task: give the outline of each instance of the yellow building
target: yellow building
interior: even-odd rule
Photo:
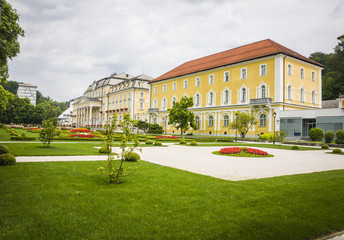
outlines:
[[[174,101],[178,101],[184,96],[193,97],[194,105],[191,109],[194,113],[198,130],[188,130],[197,135],[234,135],[235,131],[229,128],[230,123],[234,121],[236,111],[251,113],[255,115],[258,123],[248,132],[248,136],[257,136],[258,134],[272,132],[274,119],[273,115],[274,111],[278,120],[280,111],[302,109],[312,109],[321,108],[321,75],[322,65],[295,52],[271,40],[268,39],[186,62],[149,82],[151,86],[150,93],[150,122],[161,124],[170,134],[179,132],[172,126],[167,126],[168,113],[167,109],[172,107]],[[279,130],[279,122],[276,120],[276,130]]]
[[[87,89],[82,96],[76,99],[73,105],[73,127],[84,127],[89,126],[93,128],[100,128],[105,125],[108,120],[116,113],[119,121],[123,119],[123,114],[129,114],[132,119],[148,120],[149,90],[148,82],[154,78],[144,74],[134,77],[125,73],[121,74],[114,74],[109,77],[93,82]]]

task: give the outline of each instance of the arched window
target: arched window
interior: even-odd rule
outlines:
[[[197,115],[195,118],[195,122],[197,129],[199,129],[200,119]]]
[[[259,118],[259,126],[262,127],[266,127],[266,115],[265,114],[261,114]]]
[[[246,87],[242,88],[242,91],[241,102],[246,102],[246,88],[244,88]]]
[[[226,90],[224,92],[224,102],[226,105],[229,101],[229,92],[230,91]]]
[[[261,87],[261,98],[266,98],[266,86],[264,85],[262,86]]]
[[[199,106],[200,100],[200,95],[197,93],[195,97],[195,106]]]
[[[165,97],[162,101],[162,109],[166,109],[166,100]]]
[[[304,102],[304,90],[305,89],[301,88],[300,93],[300,101],[303,102]]]
[[[157,100],[155,98],[153,104],[155,109],[156,107],[157,109]],[[120,105],[121,105],[121,104],[120,103]]]
[[[315,104],[316,102],[316,95],[314,90],[313,89],[311,97],[312,99],[312,104]]]
[[[224,116],[223,125],[224,127],[228,127],[229,125],[229,116],[227,115]]]
[[[173,104],[177,101],[176,97],[173,97],[172,100],[172,104]]]
[[[210,115],[208,119],[208,125],[209,127],[213,127],[213,120],[214,122],[213,116]]]
[[[290,101],[292,98],[292,89],[291,85],[289,85],[287,91],[287,95],[289,96],[287,96]]]
[[[209,97],[209,105],[213,105],[214,99],[214,93],[212,92],[210,92]]]

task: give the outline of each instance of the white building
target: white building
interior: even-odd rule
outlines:
[[[29,84],[19,84],[18,86],[17,94],[19,98],[28,98],[33,105],[36,106],[36,102],[37,86]]]
[[[60,116],[59,114],[58,120],[58,124],[59,126],[72,127],[72,123],[73,117],[72,119],[73,111],[73,106],[74,102],[71,102],[69,108],[64,111]]]

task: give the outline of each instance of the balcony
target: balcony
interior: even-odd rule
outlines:
[[[270,98],[257,98],[255,99],[250,99],[250,104],[253,105],[265,105],[270,104],[272,103],[272,99]]]
[[[157,108],[149,108],[148,111],[148,113],[154,113],[158,112],[159,109]]]

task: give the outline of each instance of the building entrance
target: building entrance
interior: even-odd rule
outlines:
[[[309,130],[316,127],[316,119],[302,119],[302,137],[308,137],[309,135]]]

